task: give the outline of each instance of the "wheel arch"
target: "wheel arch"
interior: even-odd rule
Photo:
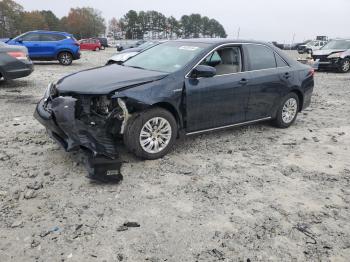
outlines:
[[[294,93],[298,96],[299,100],[299,109],[298,109],[300,113],[303,109],[304,100],[304,96],[302,92],[298,89],[292,89],[290,93]]]
[[[171,103],[165,102],[159,102],[154,104],[150,107],[159,107],[164,109],[170,112],[174,117],[180,128],[182,127],[182,120],[179,113],[176,109]]]
[[[74,52],[73,54],[72,50],[66,49],[61,49],[57,51],[56,55],[56,59],[58,59],[60,54],[64,52],[70,53],[74,59]]]

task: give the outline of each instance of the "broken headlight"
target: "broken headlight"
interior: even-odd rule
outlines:
[[[50,98],[54,98],[58,96],[58,92],[56,87],[55,84],[51,83],[50,83],[47,88],[44,95],[44,99],[48,100],[46,99]]]

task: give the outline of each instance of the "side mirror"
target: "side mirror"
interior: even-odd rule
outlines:
[[[192,78],[202,78],[200,77],[208,78],[212,77],[216,75],[216,69],[213,67],[205,65],[199,65],[193,69],[191,75]]]

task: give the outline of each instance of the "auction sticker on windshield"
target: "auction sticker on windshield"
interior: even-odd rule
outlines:
[[[196,46],[182,46],[178,48],[181,50],[192,51],[194,51],[198,49],[200,48]]]

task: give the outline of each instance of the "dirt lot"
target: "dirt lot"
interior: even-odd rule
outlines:
[[[44,129],[32,116],[35,106],[50,81],[56,80],[68,73],[103,64],[114,50],[110,49],[102,52],[85,52],[82,59],[76,62],[70,67],[63,67],[55,63],[36,63],[35,71],[30,77],[0,84],[0,229],[0,261],[224,261],[305,261],[350,261],[350,74],[320,72],[316,74],[316,87],[311,107],[300,115],[295,125],[286,130],[276,129],[266,123],[187,138],[178,142],[174,151],[165,158],[155,161],[141,161],[128,154],[121,147],[124,163],[121,170],[124,180],[118,185],[102,185],[91,183],[86,177],[86,172],[79,153],[67,154],[48,138]],[[140,227],[123,227],[126,221],[139,223],[128,225]]]

